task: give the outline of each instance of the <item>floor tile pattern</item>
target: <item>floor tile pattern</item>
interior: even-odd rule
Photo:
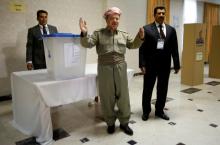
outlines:
[[[166,105],[164,110],[171,119],[168,121],[155,117],[155,110],[154,106],[156,99],[156,86],[154,89],[152,96],[152,110],[147,121],[142,121],[142,102],[143,76],[138,75],[133,78],[130,86],[129,86],[131,109],[132,112],[129,125],[134,131],[134,136],[127,136],[119,127],[120,123],[116,119],[116,124],[115,133],[110,135],[106,131],[106,124],[104,121],[102,116],[101,105],[93,100],[85,100],[75,103],[65,105],[55,108],[51,108],[51,113],[54,131],[54,145],[80,145],[84,144],[93,145],[219,145],[220,139],[219,135],[220,131],[219,124],[220,126],[220,84],[219,86],[220,79],[209,78],[207,74],[207,68],[205,68],[204,82],[209,82],[195,86],[181,85],[181,78],[180,74],[171,74],[170,79]],[[39,145],[36,142],[34,137],[23,134],[14,128],[11,123],[13,119],[12,100],[8,100],[0,101],[0,145]],[[60,135],[56,135],[57,132]]]

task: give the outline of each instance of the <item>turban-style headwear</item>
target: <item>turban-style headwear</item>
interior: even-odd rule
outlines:
[[[120,16],[122,12],[119,8],[115,7],[110,7],[112,8],[109,8],[104,14],[103,16],[106,20],[108,16],[114,14],[119,14],[119,16]]]

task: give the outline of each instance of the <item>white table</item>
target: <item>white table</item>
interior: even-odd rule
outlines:
[[[97,70],[97,64],[86,64],[86,74],[84,77],[66,80],[54,80],[48,75],[47,70],[39,70],[29,71],[13,72],[11,76],[12,97],[13,113],[13,126],[23,133],[27,135],[35,136],[37,141],[38,142],[43,145],[51,145],[53,142],[52,136],[53,136],[52,122],[51,120],[50,107],[57,106],[79,101],[84,99],[93,98],[98,95],[97,90],[96,80]],[[133,69],[128,69],[128,81],[129,83],[134,73]]]

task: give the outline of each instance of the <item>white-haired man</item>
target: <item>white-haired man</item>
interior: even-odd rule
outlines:
[[[130,35],[127,33],[118,29],[119,22],[121,14],[121,10],[116,7],[111,7],[104,13],[104,17],[106,21],[106,27],[97,30],[93,32],[91,36],[87,35],[87,31],[86,22],[80,18],[79,24],[81,31],[81,43],[83,47],[90,48],[96,46],[96,50],[98,55],[98,76],[99,92],[102,109],[103,115],[106,122],[108,126],[107,131],[110,134],[114,133],[115,129],[115,122],[118,117],[120,123],[120,127],[125,133],[129,135],[133,135],[133,131],[128,125],[131,113],[130,108],[129,93],[128,89],[127,72],[127,65],[125,61],[125,56],[126,48],[131,49],[140,47],[142,43],[142,39],[144,38],[144,31],[141,27],[135,39],[132,39]],[[115,111],[114,109],[116,103],[119,110]]]

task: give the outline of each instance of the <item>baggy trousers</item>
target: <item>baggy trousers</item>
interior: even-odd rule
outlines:
[[[104,65],[99,64],[98,67],[98,76],[99,92],[102,110],[103,115],[107,125],[113,125],[115,122],[117,117],[119,120],[120,124],[125,124],[129,122],[131,112],[130,109],[129,93],[128,89],[127,70],[127,66],[126,62],[123,62],[118,64]],[[114,110],[115,106],[116,104],[118,108],[118,111]]]

